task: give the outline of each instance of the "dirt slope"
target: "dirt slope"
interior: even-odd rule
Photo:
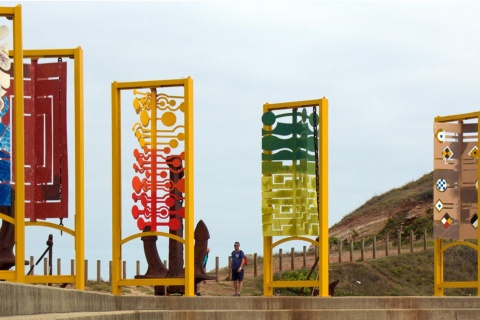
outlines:
[[[342,220],[330,228],[329,233],[329,237],[335,237],[340,240],[364,237],[370,237],[378,234],[385,226],[388,220],[402,213],[404,226],[413,223],[415,219],[428,217],[433,207],[433,172],[432,172],[399,188],[393,189],[381,195],[373,197],[363,205],[344,217]]]

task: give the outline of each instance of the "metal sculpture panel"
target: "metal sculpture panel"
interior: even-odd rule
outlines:
[[[156,232],[158,227],[167,227],[171,230],[181,230],[182,221],[185,217],[184,206],[185,179],[183,162],[185,161],[184,154],[185,127],[184,116],[184,97],[156,93],[156,88],[148,92],[135,91],[136,96],[133,102],[133,107],[141,120],[133,125],[133,130],[141,148],[133,151],[136,162],[132,165],[137,175],[132,178],[132,185],[134,192],[132,196],[135,204],[132,208],[132,214],[137,223],[139,230],[143,230],[147,227]]]
[[[263,114],[262,121],[264,126],[262,130],[262,220],[264,236],[281,236],[318,235],[318,215],[316,181],[314,124],[318,123],[318,115],[309,108],[304,108],[300,111],[296,108],[287,110],[268,111]]]
[[[25,146],[25,217],[33,220],[51,218],[68,218],[68,166],[66,116],[66,97],[67,89],[66,72],[67,66],[65,62],[49,63],[39,63],[33,59],[31,64],[24,64],[24,78]],[[14,85],[8,91],[13,108],[15,107],[13,93]]]
[[[477,238],[478,217],[477,212],[477,190],[478,186],[477,173],[478,151],[477,147],[478,139],[478,123],[439,123],[435,122],[434,128],[434,237],[438,239],[448,239],[461,240]]]

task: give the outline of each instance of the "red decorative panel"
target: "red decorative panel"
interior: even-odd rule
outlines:
[[[62,218],[68,217],[68,166],[66,117],[66,95],[67,91],[66,74],[67,65],[63,62],[38,64],[34,59],[31,64],[24,65],[24,82],[25,144],[25,190],[26,208],[25,217],[31,219]],[[8,92],[14,92],[12,87]],[[13,140],[13,150],[15,145]]]

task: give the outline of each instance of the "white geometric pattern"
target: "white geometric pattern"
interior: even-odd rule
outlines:
[[[445,131],[441,129],[437,132],[436,137],[438,141],[443,143],[443,141],[444,143],[446,138],[445,134]]]

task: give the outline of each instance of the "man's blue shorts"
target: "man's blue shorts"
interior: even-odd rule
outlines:
[[[244,268],[242,268],[242,269],[239,273],[238,270],[232,270],[232,281],[243,281],[244,275]]]

